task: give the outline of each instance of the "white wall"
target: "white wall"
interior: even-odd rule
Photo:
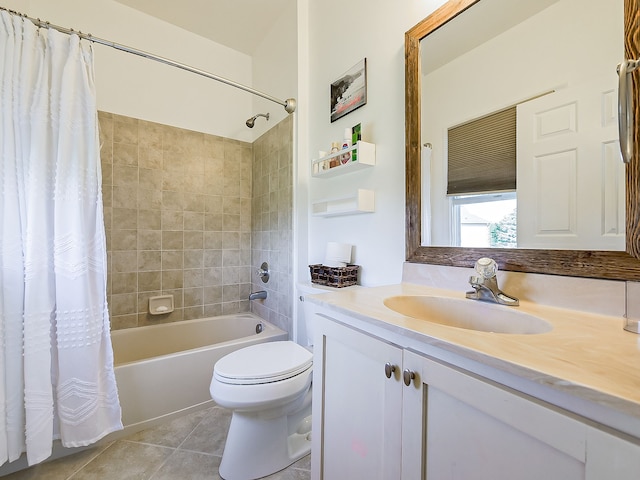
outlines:
[[[245,125],[246,119],[253,114],[252,95],[221,83],[184,71],[94,43],[98,109],[102,110],[184,128],[246,141],[254,139],[252,133]],[[71,0],[31,0],[27,2],[19,0],[4,0],[3,6],[64,27],[73,28],[121,44],[158,55],[251,86],[253,77],[251,57],[149,16],[111,0],[94,0],[83,2]]]
[[[276,22],[272,25],[267,35],[253,54],[253,74],[252,87],[282,100],[297,98],[297,11],[295,0],[291,0]],[[250,116],[260,113],[269,113],[270,117],[268,123],[262,116],[257,120],[253,129],[253,139],[257,138],[289,115],[281,105],[254,95],[252,102],[253,112]]]
[[[307,53],[308,66],[301,60],[299,76],[308,78],[308,92],[300,91],[300,100],[309,110],[300,112],[299,133],[299,185],[298,208],[308,210],[309,202],[302,203],[302,195],[307,192],[311,200],[322,198],[348,196],[358,188],[375,189],[376,212],[371,214],[330,218],[306,217],[298,218],[301,226],[308,218],[308,252],[302,242],[299,247],[298,266],[299,280],[309,280],[308,263],[322,263],[327,241],[335,241],[355,244],[353,262],[362,266],[361,282],[365,286],[400,282],[405,252],[405,171],[404,129],[404,33],[442,4],[445,0],[406,0],[400,3],[389,0],[324,0],[320,1],[298,0],[301,19],[299,41],[302,56]],[[377,165],[371,169],[330,179],[309,178],[308,165],[318,154],[318,150],[328,150],[332,141],[342,141],[344,128],[358,123],[363,125],[363,140],[375,143],[377,148]],[[367,61],[368,99],[366,105],[334,122],[330,122],[329,94],[330,84],[364,57]],[[299,241],[305,240],[301,234]]]

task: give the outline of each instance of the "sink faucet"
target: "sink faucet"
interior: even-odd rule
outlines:
[[[502,305],[515,306],[519,306],[519,300],[515,297],[510,296],[501,291],[498,286],[496,275],[498,268],[497,264],[493,259],[484,257],[478,260],[475,265],[475,270],[479,275],[470,277],[469,282],[474,290],[466,293],[466,298],[494,302]]]

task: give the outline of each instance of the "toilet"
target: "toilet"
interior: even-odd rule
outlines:
[[[327,291],[307,285],[298,285],[298,292],[301,303],[298,313],[298,339],[304,346],[292,341],[269,342],[250,346],[228,354],[216,362],[210,388],[211,397],[219,405],[233,411],[219,473],[224,480],[251,480],[267,476],[285,468],[310,452],[311,438],[312,329],[309,321],[313,315],[314,305],[303,301],[305,295],[323,293]]]

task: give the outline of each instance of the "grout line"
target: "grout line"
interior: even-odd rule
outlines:
[[[155,443],[143,442],[141,441],[131,440],[127,438],[123,438],[118,441],[120,441],[126,443],[132,443],[149,446],[153,447],[157,447],[165,449],[173,450],[177,450],[177,448],[164,445],[162,445]]]
[[[112,441],[80,466],[71,474],[65,480],[72,480],[74,476],[99,457],[115,444],[117,442]],[[63,458],[65,457],[60,457]]]

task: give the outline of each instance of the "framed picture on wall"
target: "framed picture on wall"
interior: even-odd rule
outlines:
[[[345,73],[338,79],[331,83],[331,123],[367,103],[366,62],[366,57]]]

